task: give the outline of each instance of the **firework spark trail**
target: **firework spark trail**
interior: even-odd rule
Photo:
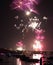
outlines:
[[[17,24],[14,24],[14,28],[15,26],[17,30],[21,30],[22,33],[26,32],[30,29],[32,29],[32,31],[33,31],[40,28],[41,23],[37,17],[35,16],[33,19],[32,17],[28,19],[30,20],[26,22],[28,23],[24,23],[24,20],[21,20],[20,24],[17,26]]]
[[[12,3],[12,8],[17,10],[18,9],[25,11],[27,10],[28,12],[28,10],[35,13],[38,13],[36,9],[36,5],[38,5],[38,0],[14,0]],[[35,9],[34,7],[35,5]]]

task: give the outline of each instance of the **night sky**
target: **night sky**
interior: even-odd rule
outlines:
[[[23,11],[17,10],[19,11],[15,10],[12,10],[11,6],[10,8],[10,4],[11,4],[13,0],[1,0],[0,3],[0,48],[15,48],[16,46],[17,40],[18,42],[21,37],[22,32],[21,34],[19,30],[18,32],[17,30],[14,26],[15,23],[17,23],[17,21],[14,17],[18,15],[19,17],[20,15],[20,19],[24,13]],[[45,50],[53,50],[53,1],[51,0],[41,0],[41,1],[37,7],[38,12],[39,10],[40,16],[47,16],[48,18],[47,23],[43,24],[43,26],[45,30],[44,36],[45,34],[44,46]],[[28,37],[31,38],[32,37],[33,38],[32,32],[31,34],[30,32],[31,37]],[[27,34],[29,35],[29,33]],[[27,44],[26,42],[25,44]],[[24,19],[24,16],[23,17]],[[19,23],[19,22],[18,21],[18,23]],[[30,41],[29,40],[29,42],[30,42]]]

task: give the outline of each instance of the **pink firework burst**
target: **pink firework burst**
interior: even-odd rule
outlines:
[[[16,46],[21,46],[22,47],[23,46],[23,42],[21,41],[20,41],[16,43]]]
[[[24,11],[28,10],[32,12],[37,13],[37,12],[36,8],[34,11],[34,6],[35,8],[37,4],[38,6],[38,0],[14,0],[12,3],[12,8],[18,10],[16,9],[24,10]],[[34,5],[35,3],[35,7]]]

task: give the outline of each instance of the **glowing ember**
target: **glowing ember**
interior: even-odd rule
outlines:
[[[43,19],[47,20],[47,17],[44,16]]]
[[[27,16],[30,15],[31,12],[30,11],[26,11],[26,14]]]
[[[43,32],[43,30],[41,29],[36,29],[35,33],[40,34],[44,33]]]
[[[23,42],[21,41],[19,42],[18,43],[17,41],[16,46],[21,46],[22,47],[23,46]]]
[[[22,51],[24,49],[22,47],[18,47],[16,50]]]
[[[40,41],[38,40],[37,39],[33,45],[33,49],[36,51],[41,51],[42,50],[42,46]]]
[[[39,23],[33,22],[30,24],[29,23],[29,27],[34,28],[32,29],[36,29],[36,28],[38,24]]]

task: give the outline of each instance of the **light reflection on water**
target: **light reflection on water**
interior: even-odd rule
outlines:
[[[19,57],[16,61],[17,63],[15,64],[19,65],[40,65],[40,62],[36,63],[28,63],[24,61],[24,64],[23,63],[20,59]],[[33,54],[33,59],[39,59],[39,61],[42,56],[41,54],[40,54]]]
[[[20,58],[18,58],[17,61],[17,65],[22,65]]]
[[[26,62],[22,63],[22,62],[18,57],[16,65],[40,65],[40,63],[24,63]]]
[[[1,65],[40,65],[40,63],[31,63],[23,61],[20,60],[20,58],[12,57],[2,57],[4,56],[0,57],[0,60],[2,59],[2,61],[0,61],[0,64]],[[38,55],[38,57],[39,57],[39,56]],[[36,58],[37,58],[37,57],[36,56]]]
[[[35,65],[40,65],[40,63],[34,63],[36,64],[32,64]]]

